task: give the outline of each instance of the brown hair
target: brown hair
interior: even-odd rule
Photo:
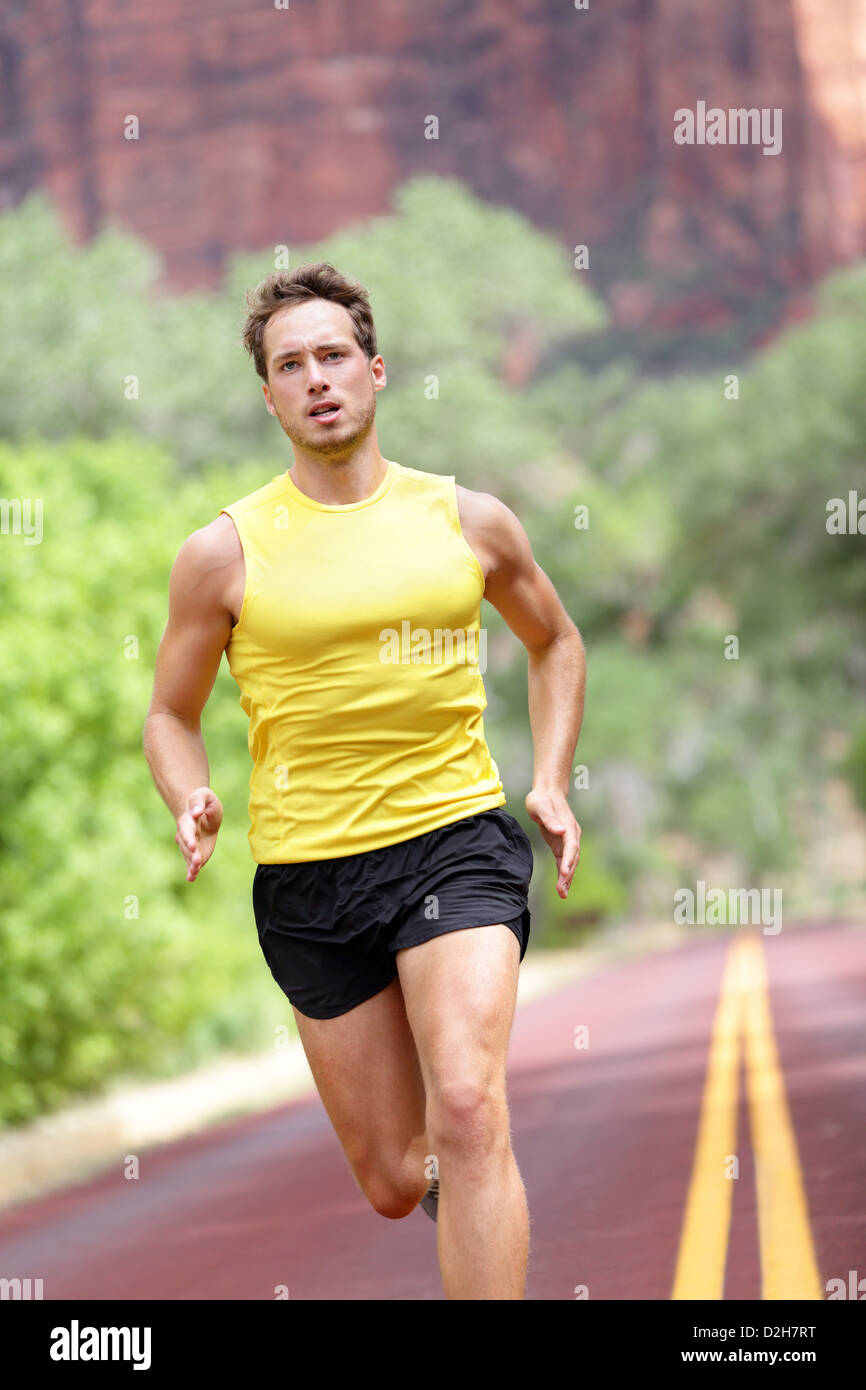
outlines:
[[[258,374],[266,383],[268,379],[263,347],[264,331],[272,315],[284,306],[315,298],[325,299],[341,304],[349,313],[353,321],[355,338],[369,360],[377,355],[376,333],[368,293],[360,282],[347,277],[326,262],[304,264],[291,271],[281,271],[273,273],[260,282],[253,293],[247,292],[246,299],[249,310],[241,338],[245,349],[252,357]]]

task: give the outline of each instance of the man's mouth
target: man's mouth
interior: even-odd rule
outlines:
[[[310,418],[321,419],[333,419],[339,412],[341,406],[333,404],[328,404],[314,408],[310,413]]]

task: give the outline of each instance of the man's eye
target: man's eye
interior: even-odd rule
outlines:
[[[337,350],[333,350],[326,355],[329,357],[341,357],[342,353]]]
[[[296,363],[288,361],[287,361],[282,364],[283,369],[288,366],[291,365],[296,365]]]

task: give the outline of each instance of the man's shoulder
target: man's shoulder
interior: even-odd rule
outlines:
[[[198,578],[234,562],[243,555],[239,534],[230,515],[221,512],[213,521],[193,532],[186,538],[178,553],[175,566],[191,578]]]
[[[488,583],[494,575],[519,567],[531,566],[532,558],[529,540],[518,517],[501,499],[489,493],[473,491],[457,485],[457,504],[461,530],[482,565]]]
[[[495,530],[508,525],[509,519],[516,520],[514,514],[502,500],[490,493],[471,490],[459,484],[455,484],[458,506],[462,523],[470,524],[479,528]]]

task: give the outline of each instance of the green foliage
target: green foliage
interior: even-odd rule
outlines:
[[[82,432],[101,438],[120,431],[165,441],[182,469],[257,455],[274,474],[286,466],[287,440],[262,403],[261,382],[240,343],[248,290],[274,270],[274,254],[235,257],[219,292],[170,296],[156,291],[160,266],[152,251],[131,235],[109,228],[82,250],[71,245],[46,194],[38,192],[0,219],[0,319],[15,328],[0,344],[0,417],[6,437],[19,439],[34,431],[52,439]],[[511,328],[528,327],[542,345],[604,323],[604,311],[570,269],[564,252],[510,209],[485,206],[455,181],[416,177],[395,194],[395,215],[370,221],[315,247],[292,248],[291,264],[324,258],[362,279],[371,292],[379,341],[389,372],[389,389],[381,399],[380,422],[391,457],[413,456],[413,466],[444,472],[465,469],[488,445],[486,422],[505,411],[498,447],[509,449],[502,463],[516,467],[532,448],[536,423],[528,420],[498,379]],[[440,397],[435,403],[424,397],[429,376],[439,377]]]
[[[866,813],[866,723],[861,722],[853,739],[849,750],[846,769],[857,804]]]
[[[567,897],[563,899],[557,894],[555,864],[551,851],[544,841],[534,843],[535,868],[530,902],[532,911],[531,939],[534,943],[538,922],[544,942],[550,947],[563,947],[577,944],[597,924],[626,910],[629,896],[626,882],[618,875],[614,866],[604,861],[599,837],[584,835],[582,839],[580,861]]]
[[[575,483],[527,500],[521,513],[537,555],[584,634],[589,656],[586,722],[578,757],[591,768],[590,787],[580,800],[589,823],[616,838],[623,804],[631,840],[689,837],[688,862],[694,869],[708,853],[734,856],[744,883],[797,866],[810,835],[815,789],[835,770],[825,751],[825,735],[844,733],[856,721],[866,685],[866,578],[860,537],[827,534],[827,501],[861,485],[866,421],[866,277],[860,265],[824,283],[820,315],[786,334],[753,362],[708,375],[646,383],[593,414],[578,402],[581,448],[571,467]],[[548,399],[564,395],[577,373],[571,365],[536,388]],[[632,770],[627,794],[616,799],[603,791],[624,760]],[[589,529],[571,529],[575,504],[589,505]],[[739,399],[726,396],[726,376],[737,368]],[[860,769],[856,747],[847,766],[856,787]]]
[[[157,646],[164,626],[167,574],[185,534],[212,519],[218,507],[253,486],[259,474],[227,480],[209,497],[198,482],[177,487],[167,453],[151,443],[122,438],[0,448],[0,495],[42,501],[42,544],[26,544],[23,535],[3,535],[0,601],[4,615],[0,686],[4,755],[0,765],[0,903],[0,1062],[8,1079],[0,1091],[0,1120],[18,1121],[100,1086],[117,1071],[159,1072],[211,1055],[216,1044],[264,1042],[287,1011],[263,970],[249,904],[254,863],[244,838],[248,749],[234,681],[223,671],[205,715],[205,733],[227,819],[217,852],[198,882],[187,885],[171,817],[154,789],[140,743]]]

